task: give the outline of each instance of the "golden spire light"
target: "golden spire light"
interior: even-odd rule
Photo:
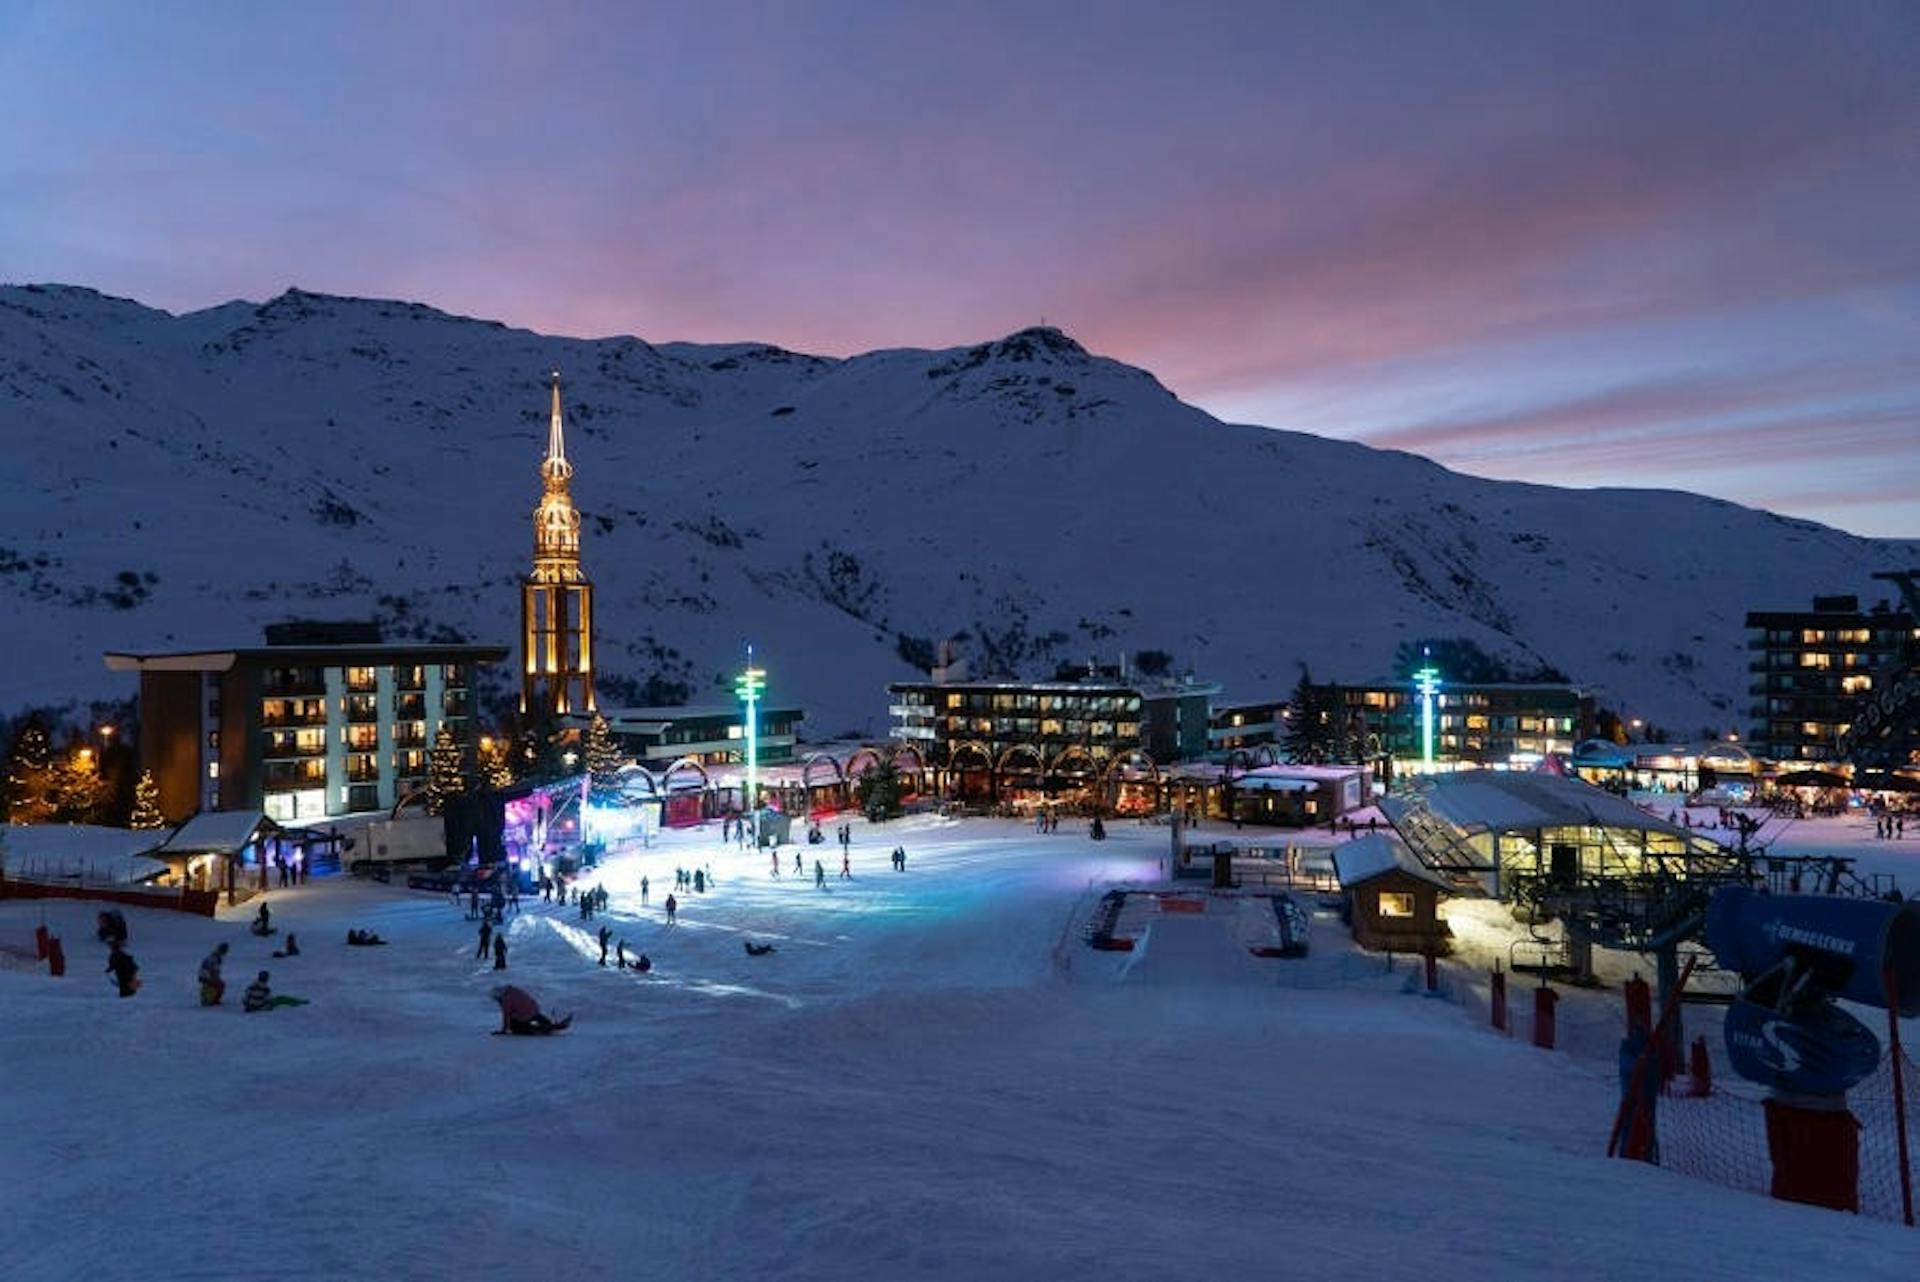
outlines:
[[[546,454],[541,464],[542,494],[534,512],[534,552],[532,572],[523,580],[523,713],[569,714],[594,712],[597,706],[592,687],[591,636],[591,584],[579,564],[581,517],[571,500],[570,483],[574,468],[566,458],[560,376],[557,370],[551,376],[550,427]]]

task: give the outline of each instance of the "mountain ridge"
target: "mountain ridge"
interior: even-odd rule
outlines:
[[[0,483],[0,596],[18,600],[19,657],[0,681],[0,709],[131,691],[99,665],[100,651],[253,642],[261,624],[288,615],[377,616],[394,632],[512,641],[545,429],[545,372],[561,369],[609,694],[711,696],[750,634],[784,698],[808,706],[812,733],[885,732],[885,681],[909,677],[931,642],[961,634],[977,669],[1049,673],[1056,662],[1156,648],[1243,698],[1284,692],[1306,661],[1322,679],[1381,679],[1400,641],[1462,634],[1520,666],[1559,668],[1621,709],[1684,730],[1746,727],[1743,616],[1748,608],[1799,608],[1816,592],[1870,592],[1869,572],[1908,565],[1920,544],[1874,539],[1677,490],[1573,490],[1464,476],[1414,454],[1258,425],[1225,423],[1181,401],[1148,372],[1096,354],[1053,327],[1029,327],[980,344],[819,357],[764,344],[561,338],[412,303],[288,290],[262,304],[234,301],[178,315],[78,286],[0,286],[0,415],[16,464]]]

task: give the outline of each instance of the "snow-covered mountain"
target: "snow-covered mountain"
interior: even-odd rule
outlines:
[[[912,676],[935,640],[961,635],[975,671],[1051,672],[1055,662],[1155,648],[1242,697],[1285,691],[1305,662],[1323,679],[1379,679],[1403,640],[1462,635],[1523,666],[1549,665],[1601,689],[1613,705],[1684,730],[1745,723],[1744,611],[1799,606],[1815,592],[1868,590],[1870,571],[1907,566],[1919,550],[1671,490],[1566,490],[1465,477],[1415,456],[1268,428],[1226,424],[1178,400],[1147,373],[1088,353],[1059,331],[1035,328],[971,348],[824,359],[753,344],[713,346],[549,337],[410,304],[301,293],[176,316],[72,286],[0,287],[0,597],[10,604],[0,708],[132,693],[100,660],[102,650],[255,643],[261,624],[291,616],[384,618],[391,632],[513,643],[545,434],[545,371],[562,370],[587,569],[598,585],[599,659],[610,702],[624,695],[710,697],[750,637],[771,672],[773,697],[806,705],[814,735],[884,728],[886,681]]]

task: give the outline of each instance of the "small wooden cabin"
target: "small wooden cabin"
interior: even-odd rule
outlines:
[[[1398,837],[1380,833],[1354,839],[1333,849],[1332,857],[1340,886],[1348,893],[1351,930],[1357,943],[1369,950],[1424,954],[1429,948],[1442,956],[1450,951],[1451,930],[1438,914],[1438,899],[1452,890],[1442,878],[1422,865]]]

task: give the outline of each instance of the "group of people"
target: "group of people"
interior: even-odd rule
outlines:
[[[202,1006],[216,1006],[222,1003],[226,990],[223,968],[231,947],[223,940],[201,961],[198,971],[199,1000]],[[306,1005],[306,999],[273,993],[270,984],[270,972],[262,968],[243,993],[242,1008],[244,1013],[257,1013],[276,1008]],[[274,957],[299,956],[295,935],[289,932],[284,949],[275,952]]]
[[[1876,839],[1904,839],[1905,818],[1904,814],[1888,813],[1876,816]]]
[[[709,865],[705,868],[688,869],[676,867],[674,885],[675,891],[688,890],[704,895],[710,885],[715,884]],[[645,899],[643,884],[643,904]]]
[[[284,853],[276,853],[272,860],[277,873],[279,888],[305,884],[308,876],[308,867],[306,859],[297,857],[290,860]]]
[[[482,918],[479,930],[479,941],[474,960],[484,960],[491,950],[494,970],[503,970],[507,968],[508,950],[507,933],[503,925],[497,932],[491,918]]]

